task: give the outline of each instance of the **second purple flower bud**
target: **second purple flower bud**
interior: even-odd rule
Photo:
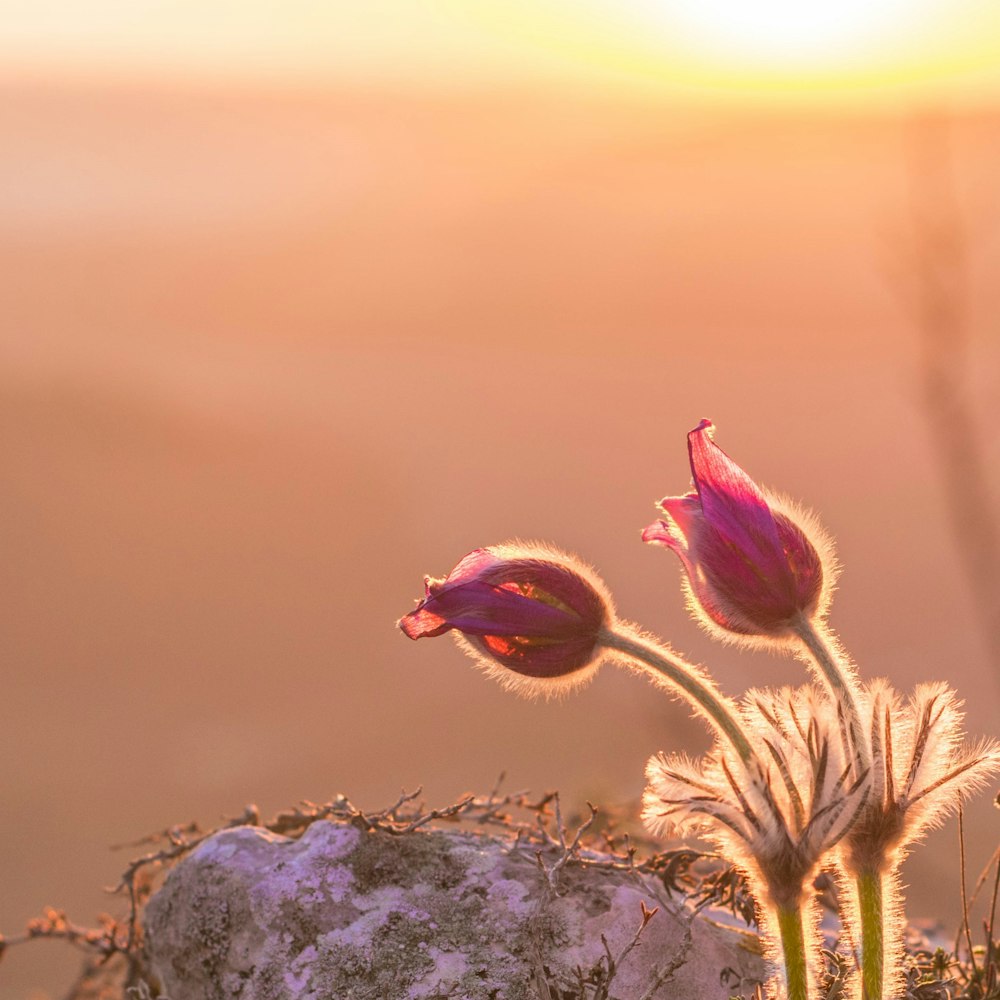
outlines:
[[[659,505],[666,516],[645,528],[642,540],[662,544],[677,553],[683,563],[691,608],[706,626],[730,636],[784,638],[792,634],[797,619],[821,616],[827,608],[835,570],[828,540],[811,525],[805,529],[801,517],[791,518],[780,502],[769,496],[712,441],[713,424],[705,419],[688,436],[689,455],[695,492],[663,499]]]

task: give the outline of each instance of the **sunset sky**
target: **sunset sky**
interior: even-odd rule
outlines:
[[[934,445],[942,423],[924,388],[933,364],[915,319],[933,225],[961,233],[960,300],[963,319],[946,358],[963,388],[994,497],[1000,496],[1000,238],[1000,0],[343,0],[0,0],[0,405],[5,447],[0,477],[0,632],[8,668],[0,711],[0,752],[8,767],[0,816],[0,933],[14,934],[51,902],[82,922],[113,905],[101,887],[116,882],[129,854],[107,848],[194,817],[208,827],[256,802],[265,815],[342,791],[371,810],[422,784],[432,806],[510,775],[509,785],[634,809],[651,752],[707,747],[707,732],[680,706],[616,670],[565,702],[524,703],[484,680],[449,642],[410,643],[393,625],[422,592],[423,574],[444,575],[466,551],[515,537],[548,541],[594,563],[625,614],[711,669],[726,693],[803,681],[796,661],[718,646],[687,618],[675,560],[639,542],[658,498],[683,492],[690,478],[684,434],[704,416],[753,478],[816,509],[846,568],[831,619],[866,677],[885,676],[902,689],[944,678],[967,699],[969,734],[999,736],[1000,682],[957,540],[952,518],[967,490]],[[934,833],[907,868],[911,914],[955,924],[959,912],[955,825]],[[3,957],[0,995],[17,1000],[63,997],[79,963],[71,950],[34,943]],[[999,814],[984,793],[965,812],[971,875],[995,850]]]
[[[209,4],[180,0],[104,0],[83,4],[70,0],[5,1],[1,5],[0,51],[8,73],[244,78],[300,84],[351,79],[399,81],[435,89],[536,80],[593,86],[686,91],[690,96],[851,101],[930,92],[978,101],[1000,94],[1000,6],[988,0],[847,0],[834,4],[807,4],[776,0],[748,4],[732,0],[371,0],[362,3],[297,0],[221,0]]]

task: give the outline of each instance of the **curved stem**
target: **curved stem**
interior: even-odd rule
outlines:
[[[800,614],[792,624],[792,629],[807,649],[811,658],[833,690],[846,696],[850,706],[857,716],[855,692],[856,686],[851,670],[841,659],[834,648],[827,633],[818,629],[810,619]]]
[[[808,985],[808,970],[805,951],[805,941],[801,909],[797,907],[777,907],[776,916],[782,948],[786,977],[786,992],[787,1000],[810,1000]]]
[[[868,756],[862,736],[863,730],[858,702],[858,687],[851,666],[837,650],[828,633],[814,624],[809,618],[801,614],[792,622],[792,629],[803,644],[813,662],[826,681],[835,697],[841,699],[847,714],[847,719],[853,750],[859,757],[857,770],[862,771]]]
[[[733,708],[698,667],[686,661],[667,647],[650,640],[626,626],[620,624],[615,628],[602,629],[598,641],[607,648],[625,655],[657,683],[671,688],[686,697],[701,714],[726,738],[743,761],[748,763],[755,754],[736,716]]]

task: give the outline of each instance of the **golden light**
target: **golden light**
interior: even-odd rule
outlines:
[[[366,0],[362,4],[309,0],[243,0],[238,4],[193,4],[185,0],[136,5],[135,0],[39,0],[6,13],[0,40],[0,77],[56,78],[72,75],[118,78],[238,79],[291,85],[372,82],[442,90],[529,84],[601,92],[671,92],[681,100],[780,103],[865,103],[922,97],[995,101],[1000,95],[1000,0]]]
[[[812,0],[637,0],[643,16],[659,21],[664,29],[679,32],[688,43],[708,55],[774,65],[813,64],[841,58],[849,58],[870,44],[884,42],[907,32],[907,27],[926,11],[928,0],[837,0],[831,3]]]

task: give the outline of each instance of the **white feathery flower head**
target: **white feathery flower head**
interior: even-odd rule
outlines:
[[[653,756],[647,766],[648,785],[643,801],[643,819],[655,834],[696,835],[711,840],[749,875],[775,906],[800,905],[816,867],[848,830],[865,803],[868,792],[867,774],[857,775],[845,735],[843,717],[829,697],[816,687],[749,692],[740,707],[740,719],[760,750],[745,764],[719,743],[701,762],[677,754]]]
[[[956,811],[963,797],[979,789],[1000,767],[1000,744],[988,740],[972,746],[963,744],[963,714],[957,694],[943,682],[920,684],[907,700],[883,680],[873,681],[861,690],[862,721],[868,726],[872,766],[872,792],[843,846],[852,869],[885,871],[902,860],[909,846]]]

